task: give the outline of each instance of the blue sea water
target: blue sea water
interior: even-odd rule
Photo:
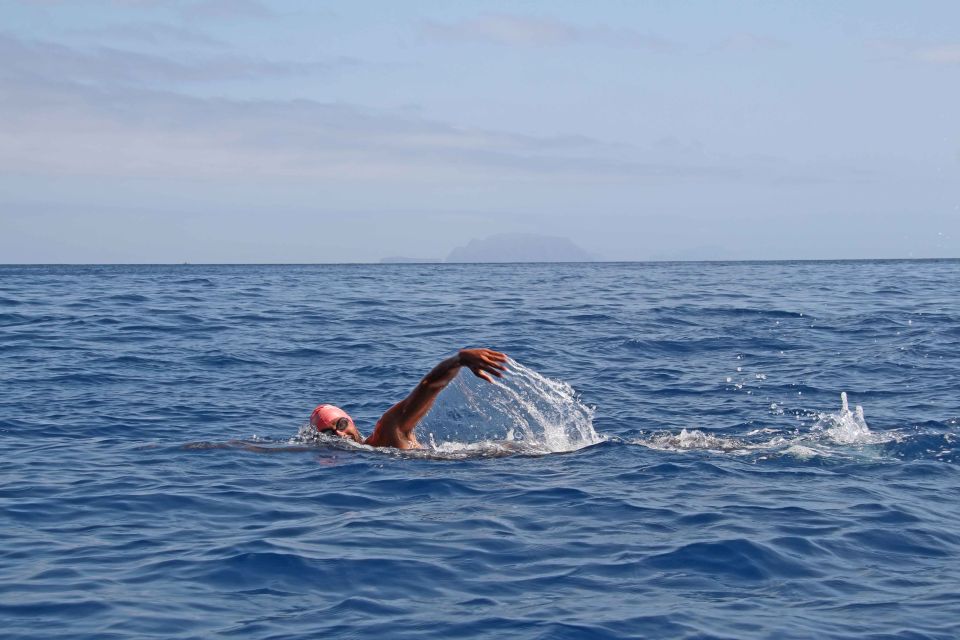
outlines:
[[[0,633],[5,638],[863,638],[960,638],[960,261],[878,261],[847,262],[465,265],[167,266],[4,266],[0,272]],[[437,362],[462,346],[490,346],[511,355],[515,373],[494,387],[462,373],[418,430],[427,451],[406,453],[362,448],[311,436],[302,426],[316,403],[335,402],[351,413],[364,433]]]

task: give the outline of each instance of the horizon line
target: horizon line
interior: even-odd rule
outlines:
[[[75,262],[53,263],[42,262],[14,263],[0,263],[0,267],[58,267],[74,266],[78,267],[109,266],[355,266],[446,266],[469,265],[502,265],[595,264],[605,265],[620,264],[723,264],[746,263],[795,263],[862,262],[917,262],[960,261],[959,257],[860,258],[807,258],[759,259],[688,259],[666,260],[655,259],[639,260],[542,261],[513,261],[457,262],[436,261],[424,262],[385,262],[381,261],[357,262],[192,262],[188,261],[174,262]]]

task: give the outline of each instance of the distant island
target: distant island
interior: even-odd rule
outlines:
[[[434,259],[419,259],[395,256],[381,259],[381,263],[498,263],[521,262],[590,262],[597,259],[567,238],[534,234],[500,234],[481,239],[472,239],[466,245],[454,248],[444,260]]]

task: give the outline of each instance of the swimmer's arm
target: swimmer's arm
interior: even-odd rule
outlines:
[[[456,355],[441,362],[424,377],[413,391],[406,398],[389,409],[378,422],[378,429],[395,430],[404,435],[408,435],[429,411],[438,395],[457,375],[461,367],[467,367],[478,377],[492,383],[493,377],[500,378],[507,369],[504,364],[508,358],[505,354],[488,349],[462,349]]]

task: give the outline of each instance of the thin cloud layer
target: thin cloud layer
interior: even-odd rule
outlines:
[[[320,74],[351,61],[297,62],[255,60],[222,53],[177,59],[112,47],[81,48],[0,33],[0,57],[10,62],[0,69],[0,166],[8,171],[55,175],[75,175],[213,178],[242,176],[342,180],[460,180],[565,178],[579,180],[668,180],[695,177],[729,177],[737,172],[701,164],[665,163],[624,144],[609,144],[581,135],[536,136],[456,126],[394,110],[374,109],[302,99],[251,99],[199,97],[180,90],[185,85],[229,80]]]
[[[267,4],[253,0],[202,0],[197,2],[182,3],[179,9],[180,14],[185,18],[190,19],[218,20],[229,19],[266,19],[273,18],[276,14]]]
[[[913,52],[913,56],[920,61],[937,64],[960,64],[960,44],[949,44],[940,46],[926,47],[918,49]]]
[[[0,104],[0,165],[5,171],[75,175],[197,177],[217,178],[246,175],[343,180],[395,179],[436,180],[455,178],[462,180],[555,178],[559,176],[587,180],[674,179],[729,176],[730,171],[707,166],[666,165],[626,156],[622,145],[608,145],[582,137],[539,137],[461,128],[393,113],[305,100],[267,101],[198,98],[180,94],[125,87],[97,88],[74,84],[43,82],[27,85],[0,81],[5,98]]]
[[[64,77],[76,82],[104,85],[128,84],[141,86],[168,85],[238,79],[254,79],[259,77],[294,76],[324,73],[356,62],[345,58],[316,62],[297,62],[260,60],[225,54],[220,54],[181,60],[112,47],[98,47],[86,50],[49,42],[25,40],[0,32],[0,59],[5,61],[0,71],[0,76],[29,83],[41,79],[58,80]]]
[[[227,45],[222,41],[192,29],[174,26],[160,22],[143,21],[145,22],[131,22],[95,28],[77,29],[72,29],[69,33],[76,36],[93,39],[99,42],[105,39],[111,41],[119,41],[129,44],[167,45],[222,49]]]
[[[951,43],[941,44],[924,43],[913,39],[882,38],[868,40],[865,44],[870,49],[896,58],[940,65],[960,64],[960,44]]]
[[[661,184],[694,179],[739,181],[749,174],[755,180],[774,182],[823,179],[802,171],[800,175],[776,159],[710,161],[708,154],[667,153],[659,146],[645,150],[623,143],[612,144],[583,135],[537,136],[463,126],[413,116],[401,110],[375,109],[303,99],[252,99],[200,97],[181,91],[182,85],[233,79],[319,74],[348,62],[296,63],[252,60],[225,54],[178,60],[115,48],[84,49],[0,34],[0,56],[12,63],[0,69],[0,165],[5,171],[55,175],[141,176],[226,178],[258,176],[268,179],[319,179],[337,181],[405,180],[434,182],[448,180],[470,183],[487,180],[553,180]]]
[[[276,13],[266,4],[257,0],[12,0],[18,4],[30,6],[53,7],[68,5],[74,6],[82,4],[90,9],[108,8],[132,11],[154,11],[158,10],[169,11],[186,20],[222,20],[245,19],[267,19],[275,17]]]
[[[761,52],[769,52],[783,49],[787,47],[787,43],[780,39],[760,34],[744,32],[729,36],[715,46],[712,50],[716,51],[748,53]]]
[[[7,171],[62,175],[221,177],[243,175],[346,180],[371,179],[445,179],[532,178],[554,176],[592,180],[657,179],[724,174],[716,168],[656,163],[640,157],[627,146],[608,144],[583,136],[532,136],[449,125],[396,112],[307,100],[211,98],[194,96],[177,90],[182,85],[235,79],[318,74],[347,63],[342,60],[316,63],[263,61],[222,54],[180,59],[104,46],[86,49],[43,41],[30,41],[0,32],[0,57],[10,62],[0,69],[0,141],[0,165]]]
[[[421,31],[428,38],[446,42],[470,41],[493,44],[516,46],[558,46],[584,44],[634,48],[657,52],[668,52],[676,49],[676,45],[668,40],[627,28],[616,28],[605,26],[583,26],[547,18],[507,14],[489,14],[476,18],[453,23],[425,22]]]

